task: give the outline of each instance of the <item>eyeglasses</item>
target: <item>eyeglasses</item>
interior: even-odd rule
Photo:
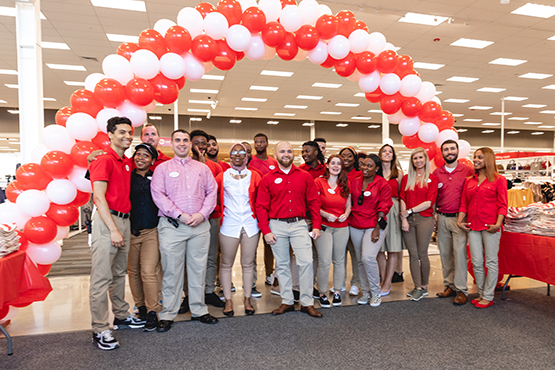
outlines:
[[[244,151],[231,151],[231,153],[229,154],[234,155],[245,156],[246,154],[246,152]]]
[[[362,193],[358,198],[357,203],[360,207],[363,204],[364,196]]]

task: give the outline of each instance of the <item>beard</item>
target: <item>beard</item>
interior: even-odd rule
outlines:
[[[207,151],[206,153],[208,157],[213,159],[217,157],[219,152],[220,151],[215,151],[213,155],[211,152]]]
[[[291,166],[293,162],[293,158],[289,159],[278,158],[277,160],[282,166],[287,168],[287,167]]]
[[[266,148],[262,150],[259,150],[255,148],[255,152],[256,151],[258,155],[264,154],[266,152]]]
[[[457,162],[457,156],[453,156],[455,157],[452,157],[452,159],[448,159],[444,157],[443,158],[447,164],[451,164],[455,162],[456,160]]]

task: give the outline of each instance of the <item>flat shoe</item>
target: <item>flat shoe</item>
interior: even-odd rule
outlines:
[[[199,317],[192,317],[191,320],[196,321],[200,321],[201,323],[210,324],[216,324],[218,321],[218,319],[214,317],[209,314],[206,314]]]
[[[255,311],[255,309],[245,309],[245,311],[246,315],[251,316],[249,315],[254,315]]]
[[[386,296],[390,294],[391,288],[389,290],[385,292],[381,291],[380,292],[380,296]]]
[[[230,311],[223,311],[223,314],[229,317],[235,316],[234,315],[234,311],[232,310]]]
[[[494,303],[495,302],[491,301],[487,304],[482,304],[478,303],[474,306],[479,309],[487,308],[493,305]]]
[[[475,305],[480,302],[481,299],[477,298],[478,299],[473,299],[471,302],[471,304]]]

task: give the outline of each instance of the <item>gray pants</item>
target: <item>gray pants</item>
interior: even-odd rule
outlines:
[[[349,227],[337,228],[327,226],[326,231],[322,230],[321,235],[315,242],[318,252],[318,266],[317,270],[318,290],[321,295],[326,295],[329,278],[329,272],[332,261],[334,266],[333,275],[333,286],[335,291],[340,292],[345,278],[345,266],[346,246],[349,239]]]
[[[416,288],[428,285],[430,269],[430,264],[428,256],[428,249],[432,234],[434,230],[434,217],[424,217],[417,213],[413,213],[407,218],[409,225],[409,232],[403,232],[403,238],[406,246],[409,252],[410,268],[412,278]]]
[[[386,234],[386,230],[380,230],[378,242],[372,242],[371,234],[375,228],[363,229],[359,229],[350,227],[351,240],[352,240],[357,255],[359,275],[363,292],[371,292],[373,296],[380,296],[381,287],[380,286],[380,279],[378,263],[376,258],[384,241]]]
[[[210,227],[210,234],[208,254],[206,270],[205,287],[205,294],[215,293],[215,287],[216,279],[218,268],[217,262],[218,256],[219,234],[220,224],[220,218],[213,219],[209,219]]]
[[[486,300],[493,301],[495,289],[498,278],[498,253],[501,234],[501,230],[493,234],[485,231],[471,231],[468,233],[469,245],[475,278],[479,296]],[[484,262],[487,270],[487,276],[484,269]]]
[[[467,242],[467,234],[457,226],[457,217],[447,217],[439,213],[437,217],[438,239],[438,244],[442,265],[444,284],[445,287],[449,287],[456,291],[460,291],[467,295],[467,290],[468,260],[466,248]]]

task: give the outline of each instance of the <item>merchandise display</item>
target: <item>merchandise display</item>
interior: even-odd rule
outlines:
[[[532,234],[555,237],[555,202],[551,202],[549,203],[533,203],[526,207],[517,208],[515,207],[509,207],[507,217],[505,223],[505,230],[508,232]]]

